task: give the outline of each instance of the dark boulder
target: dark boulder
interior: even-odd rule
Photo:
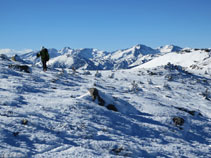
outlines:
[[[116,154],[114,155],[118,155],[124,150],[123,147],[119,147],[117,148],[113,148],[111,151],[111,153]]]
[[[115,106],[115,105],[107,103],[106,103],[105,99],[101,96],[100,97],[99,91],[95,88],[91,88],[88,90],[91,96],[93,101],[97,101],[98,105],[103,106],[105,106],[107,109],[115,111],[118,111],[116,107]]]
[[[0,59],[9,61],[9,58],[4,54],[0,54]]]
[[[102,106],[106,105],[105,104],[105,101],[99,96],[98,97],[98,104]]]
[[[97,99],[99,105],[104,106],[105,105],[105,101],[103,100],[99,94],[98,90],[95,88],[90,88],[89,91],[93,101],[95,101]]]
[[[23,119],[21,122],[22,125],[27,125],[28,124],[28,120],[27,119]]]
[[[118,111],[116,107],[112,104],[110,104],[106,106],[108,108],[106,109],[112,110],[117,112]]]
[[[13,64],[9,65],[9,68],[12,69],[25,72],[28,73],[32,72],[31,71],[31,68],[29,66],[25,65],[11,65]]]
[[[15,136],[15,137],[19,135],[19,132],[13,132],[13,136]]]
[[[177,126],[182,126],[184,124],[185,120],[183,118],[179,117],[175,117],[172,119],[176,127]]]
[[[193,110],[189,110],[181,107],[174,107],[177,109],[181,111],[187,112],[188,113],[193,116],[197,115],[202,116],[202,114]]]
[[[16,54],[17,55],[15,55],[12,57],[11,58],[12,61],[16,61],[20,62],[25,63],[25,61],[21,59],[21,57]]]
[[[87,91],[89,91],[91,96],[93,100],[93,101],[99,96],[98,91],[96,88],[91,88]]]

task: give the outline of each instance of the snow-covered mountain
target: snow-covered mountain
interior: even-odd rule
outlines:
[[[116,65],[115,64],[115,68],[120,69],[125,69],[139,65],[147,61],[151,60],[153,56],[159,52],[151,48],[144,45],[139,44],[139,45],[134,46],[131,48],[130,48],[123,50],[119,50],[115,52],[113,52],[110,56],[110,60],[113,60]]]
[[[182,66],[182,67],[188,71],[193,72],[200,74],[210,74],[211,76],[211,50],[207,49],[206,50],[200,49],[194,50],[194,49],[189,52],[184,53],[183,51],[179,53],[175,52],[165,54],[153,59],[153,60],[150,61],[135,68],[135,69],[144,68],[154,68],[160,66],[165,65],[168,63],[169,63]]]
[[[48,49],[51,57],[51,61],[50,59],[49,64],[52,68],[69,68],[74,67],[77,69],[83,69],[92,70],[96,69],[101,70],[124,69],[125,69],[139,65],[152,59],[159,51],[151,48],[144,45],[138,45],[134,46],[131,48],[116,51],[112,52],[101,51],[96,49],[91,48],[75,49],[71,49],[70,47],[66,47],[61,50],[52,49]],[[33,63],[36,57],[36,52],[31,52],[33,53],[28,53],[21,56],[24,59]]]
[[[14,56],[16,54],[20,54],[18,55],[23,54],[24,54],[34,51],[31,49],[25,49],[21,50],[7,49],[0,49],[0,54],[6,54],[8,56]]]
[[[69,47],[66,47],[61,50],[49,49],[49,53],[51,58],[48,64],[51,68],[70,68],[74,67],[75,69],[94,70],[106,70],[123,69],[127,69],[135,67],[139,67],[144,68],[154,67],[162,65],[169,63],[180,65],[189,70],[193,69],[197,69],[198,73],[207,74],[211,74],[209,59],[210,61],[210,55],[211,49],[207,49],[181,48],[177,46],[171,45],[162,46],[158,49],[153,49],[144,45],[139,44],[130,48],[116,51],[112,52],[101,51],[96,49],[90,48],[77,49],[73,49]],[[32,52],[21,55],[23,59],[29,63],[34,63],[36,56],[37,51]],[[36,60],[37,64],[41,66],[40,60]]]
[[[176,52],[179,52],[183,49],[181,47],[173,45],[164,45],[166,46],[162,46],[156,49],[158,50],[162,53]]]
[[[58,52],[62,55],[56,57],[49,61],[49,65],[52,67],[57,68],[69,68],[73,67],[77,69],[86,69],[91,70],[102,69],[101,66],[102,63],[107,62],[105,57],[108,53],[107,52],[99,51],[96,49],[91,49],[87,48],[81,49],[72,49],[67,47]],[[104,67],[105,68],[106,68],[108,64]]]
[[[198,71],[198,73],[205,74],[211,74],[210,65],[210,57],[211,49],[181,48],[174,45],[170,45],[162,46],[156,49],[153,49],[149,47],[144,45],[139,44],[130,48],[119,50],[112,52],[101,51],[93,48],[73,49],[69,47],[64,47],[63,49],[59,50],[52,48],[48,49],[51,57],[49,63],[48,61],[48,66],[52,68],[71,68],[87,70],[105,70],[124,69],[135,68],[133,67],[148,68],[163,65],[170,63],[183,66],[186,69],[190,70],[194,69]],[[31,64],[35,64],[41,66],[41,61],[36,59],[36,55],[38,51],[32,51],[24,54],[20,54],[20,58],[26,62]],[[6,55],[8,51],[3,51]]]
[[[18,157],[49,158],[53,157],[70,158],[99,158],[110,157],[114,158],[127,157],[132,157],[136,158],[143,157],[195,157],[199,158],[210,157],[211,153],[211,86],[210,74],[199,75],[197,70],[193,68],[192,73],[187,72],[183,67],[190,67],[193,63],[200,67],[210,66],[210,52],[199,50],[192,50],[192,52],[171,53],[161,56],[159,55],[150,61],[145,63],[143,68],[139,67],[125,70],[105,71],[98,71],[76,70],[77,72],[67,69],[50,69],[44,73],[41,68],[27,64],[23,65],[22,61],[13,61],[5,55],[0,55],[0,153],[0,157]],[[94,59],[93,56],[97,56],[96,51],[91,49],[87,50],[72,50],[68,48],[64,54],[58,51],[61,55],[57,56],[51,60],[67,55],[73,56],[82,52],[90,52],[86,59]],[[156,65],[156,58],[158,62],[169,60],[173,64],[166,63]],[[106,54],[103,58],[110,59],[110,54]],[[150,62],[152,66],[146,65]],[[29,68],[31,71],[24,71]],[[130,54],[135,54],[132,50]],[[184,64],[182,66],[174,64]]]

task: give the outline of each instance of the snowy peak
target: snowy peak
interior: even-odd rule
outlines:
[[[152,49],[152,48],[145,45],[139,44],[131,48],[135,48],[134,49],[139,51],[144,55],[150,54],[154,54],[159,53],[154,49]]]
[[[159,52],[151,48],[144,45],[139,44],[137,45],[136,45],[130,48],[122,50],[119,50],[113,53],[112,56],[113,59],[119,59],[124,58],[124,59],[129,57],[130,58],[138,58],[136,57],[150,54],[155,54]]]
[[[92,48],[85,48],[75,49],[68,47],[64,47],[63,49],[59,50],[52,48],[48,49],[50,56],[50,60],[47,65],[52,68],[70,68],[75,67],[76,69],[97,70],[104,70],[125,69],[129,69],[135,67],[144,68],[148,68],[160,66],[169,63],[180,65],[186,68],[199,72],[203,74],[210,74],[211,70],[209,62],[210,58],[211,48],[204,49],[190,48],[183,48],[173,45],[168,45],[162,46],[156,49],[147,46],[142,44],[138,44],[130,48],[119,50],[112,52],[107,52]],[[31,51],[19,56],[28,63],[35,64],[36,55],[38,51]],[[0,51],[6,54],[12,52],[10,49],[0,50]],[[40,59],[36,61],[36,65],[41,65]]]
[[[65,47],[57,52],[61,53],[60,54],[70,53],[74,50],[69,47]]]
[[[49,54],[51,58],[57,57],[58,56],[62,54],[56,49],[52,48],[51,48],[49,49],[48,50]]]
[[[144,45],[140,44],[139,44],[124,50],[120,50],[113,53],[110,57],[111,61],[112,59],[116,64],[115,63],[115,68],[120,69],[125,69],[133,67],[141,64],[147,61],[151,60],[151,58],[156,54],[160,52],[156,50]]]
[[[78,49],[76,49],[65,48],[60,51],[59,51],[61,55],[57,56],[57,57],[50,60],[49,63],[52,66],[50,67],[67,68],[71,68],[73,67],[77,69],[91,69],[89,70],[98,69],[97,64],[93,63],[98,59],[98,55],[100,57],[102,57],[104,53],[102,51],[98,51],[97,49],[88,48]]]
[[[77,69],[89,69],[91,70],[98,69],[96,70],[126,69],[132,66],[142,64],[144,59],[145,62],[149,60],[150,59],[151,61],[151,57],[142,59],[141,58],[146,55],[153,55],[157,53],[158,53],[158,51],[144,45],[139,44],[130,48],[113,52],[108,52],[99,50],[92,48],[73,49],[69,47],[65,47],[59,51],[55,49],[47,49],[49,50],[50,58],[51,58],[49,62],[48,61],[49,66],[53,67],[54,68],[69,68],[74,67]],[[25,60],[33,62],[35,60],[37,51],[33,51],[35,52],[25,54],[21,56],[25,59]],[[40,62],[40,60],[37,61]]]
[[[183,49],[181,47],[173,45],[164,45],[166,46],[162,46],[157,49],[162,53],[176,52],[179,52]]]
[[[28,53],[34,51],[31,49],[25,49],[21,50],[9,49],[5,48],[7,49],[0,49],[0,54],[4,54],[8,56],[14,56],[16,54],[20,54],[18,55]]]

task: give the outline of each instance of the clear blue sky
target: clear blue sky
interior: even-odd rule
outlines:
[[[155,48],[162,45],[173,44],[183,47],[211,47],[211,0],[0,0],[0,49],[4,48],[19,49],[29,48],[34,49],[38,49],[43,45],[49,48],[55,48],[60,49],[66,46],[74,48],[97,48],[101,50],[113,50],[127,48],[137,44],[144,44]]]

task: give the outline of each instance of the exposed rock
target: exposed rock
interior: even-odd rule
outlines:
[[[96,77],[100,78],[102,75],[98,70],[95,75],[95,77]]]
[[[118,111],[116,107],[112,104],[108,104],[110,105],[107,105],[107,109],[112,110],[117,112]]]
[[[173,81],[173,75],[171,74],[167,74],[165,77],[165,79],[169,81]]]
[[[166,63],[168,64],[164,66],[164,69],[171,71],[176,70],[180,71],[184,71],[182,67],[183,66],[171,64],[170,62],[168,63]]]
[[[147,73],[152,76],[154,75],[158,75],[158,73],[147,70]]]
[[[165,83],[164,83],[163,87],[168,90],[171,90],[171,88],[169,84]]]
[[[8,60],[9,62],[9,58],[4,54],[0,54],[0,59],[4,60]]]
[[[21,124],[26,125],[28,124],[28,120],[27,119],[23,119],[21,122]]]
[[[211,50],[210,49],[206,49],[203,51],[207,52],[211,52]]]
[[[9,65],[9,68],[12,69],[20,71],[23,71],[27,73],[30,73],[31,71],[30,67],[26,65]]]
[[[19,132],[13,132],[13,134],[15,137],[19,135]]]
[[[106,106],[107,109],[115,111],[118,111],[116,107],[114,106],[116,105],[106,103],[106,101],[102,98],[103,97],[99,95],[99,91],[95,88],[91,88],[88,90],[91,96],[93,101],[97,101],[97,103],[101,106]]]
[[[138,82],[137,84],[134,80],[131,84],[130,92],[131,91],[132,92],[136,92],[140,90],[141,90],[138,85]]]
[[[12,58],[11,56],[11,60],[20,62],[25,63],[25,61],[21,59],[21,57],[16,54],[16,56],[15,54]]]
[[[96,88],[91,88],[87,91],[89,91],[91,96],[92,96],[93,101],[99,96],[98,91]]]
[[[207,88],[205,91],[205,92],[202,93],[202,95],[206,100],[210,101],[211,99],[210,100],[211,96],[211,95],[209,91],[208,90]]]
[[[90,71],[84,71],[83,75],[91,75]]]
[[[112,79],[114,78],[114,73],[111,73],[111,75],[107,76]]]
[[[118,154],[124,150],[122,147],[118,147],[120,148],[115,148],[111,150],[112,153],[116,155],[120,155]]]
[[[176,127],[177,126],[182,126],[184,124],[185,120],[183,118],[179,117],[175,117],[172,119]]]
[[[188,113],[193,116],[197,114],[198,113],[199,116],[202,116],[202,114],[195,111],[186,109],[184,108],[178,107],[174,107],[177,109]]]
[[[105,104],[105,101],[99,96],[98,97],[98,104],[102,106],[106,105]]]
[[[76,69],[73,65],[72,68],[73,73],[77,73]]]
[[[95,88],[90,88],[89,90],[90,94],[92,97],[93,101],[95,101],[97,99],[99,105],[104,106],[105,105],[105,101],[101,98],[97,89]]]

